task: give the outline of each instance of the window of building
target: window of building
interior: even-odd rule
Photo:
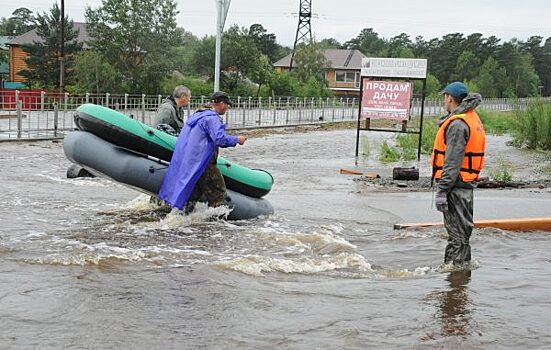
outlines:
[[[360,74],[359,72],[349,71],[337,71],[335,72],[336,76],[335,79],[337,82],[341,82],[354,83],[354,87],[359,87],[360,83]]]

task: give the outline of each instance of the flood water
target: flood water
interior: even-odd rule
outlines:
[[[274,135],[250,138],[244,146],[222,152],[223,157],[250,167],[268,169],[277,181],[267,198],[274,205],[275,215],[248,221],[229,222],[209,220],[213,210],[201,207],[189,217],[174,213],[164,216],[149,205],[148,198],[131,189],[97,178],[65,179],[69,164],[58,142],[1,143],[0,244],[0,348],[81,349],[367,349],[550,349],[549,316],[551,309],[551,236],[546,232],[515,233],[492,229],[477,230],[471,239],[474,259],[471,272],[451,272],[440,269],[447,236],[442,228],[417,231],[393,231],[394,223],[438,221],[441,215],[431,207],[432,192],[375,191],[368,185],[338,171],[354,165],[355,129]],[[550,188],[511,190],[476,190],[475,195],[475,215],[477,219],[548,216],[551,211],[551,192]],[[489,138],[488,167],[500,157],[513,157],[519,164],[515,172],[523,176],[533,175],[525,165],[542,161],[504,147],[504,138]],[[386,177],[395,165],[382,166],[371,157],[358,159],[361,169],[374,169]],[[385,134],[369,134],[372,143]],[[425,159],[421,160],[422,173],[428,173]]]

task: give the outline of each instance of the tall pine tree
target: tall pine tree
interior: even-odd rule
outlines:
[[[39,40],[29,44],[22,45],[23,50],[29,55],[25,60],[27,68],[19,73],[26,78],[27,85],[31,87],[37,85],[46,88],[55,88],[59,86],[60,74],[60,63],[59,59],[60,49],[60,27],[61,12],[58,5],[54,4],[49,13],[45,12],[36,16],[36,29]],[[72,20],[65,16],[64,47],[64,81],[65,85],[70,85],[73,80],[74,55],[82,50],[82,43],[77,42],[78,31],[74,29]]]

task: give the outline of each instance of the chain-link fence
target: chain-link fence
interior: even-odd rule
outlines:
[[[78,106],[85,103],[92,103],[108,107],[119,111],[125,115],[151,125],[158,107],[165,100],[162,95],[98,94],[72,95],[68,94],[49,94],[42,92],[32,94],[16,91],[12,99],[2,99],[0,111],[0,140],[8,140],[63,137],[65,133],[75,128],[73,117]],[[233,97],[234,106],[227,112],[225,119],[228,129],[256,128],[290,126],[331,122],[352,121],[357,119],[359,101],[355,98],[349,98],[261,97]],[[524,106],[534,99],[485,99],[482,108],[497,111],[509,111],[518,106]],[[444,115],[442,99],[426,99],[424,106],[424,115]],[[199,107],[209,102],[208,96],[194,97],[187,108],[186,117]],[[412,116],[420,116],[421,104],[420,99],[413,99],[412,104]]]

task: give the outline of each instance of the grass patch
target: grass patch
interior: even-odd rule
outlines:
[[[496,181],[506,182],[512,180],[512,175],[510,171],[511,167],[511,165],[507,163],[502,159],[498,159],[498,163],[496,166],[490,173],[491,178]]]
[[[551,150],[551,103],[546,103],[542,101],[535,101],[527,106],[526,110],[517,109],[514,113],[515,118],[514,129],[512,133],[514,141],[513,144],[519,147],[525,146],[530,149]]]
[[[388,144],[389,143],[385,140],[381,145],[381,151],[380,155],[379,160],[384,163],[389,163],[396,162],[401,159],[399,158],[401,157],[399,151],[394,147]]]
[[[401,158],[405,160],[413,160],[417,158],[418,140],[418,135],[414,134],[401,134],[396,137],[397,144],[401,151]]]
[[[485,132],[488,134],[498,135],[502,135],[507,133],[511,133],[514,129],[515,123],[515,116],[510,112],[501,112],[487,111],[483,109],[477,109],[477,113],[479,116],[484,126]]]
[[[360,140],[361,144],[361,154],[365,156],[369,156],[370,152],[370,150],[369,141],[367,136],[361,136]]]

